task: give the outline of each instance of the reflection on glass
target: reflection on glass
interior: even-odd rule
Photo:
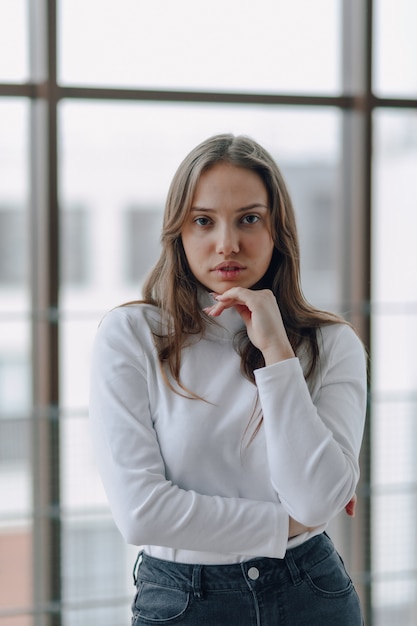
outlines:
[[[374,28],[375,47],[374,51],[375,63],[374,78],[375,92],[382,96],[417,97],[417,74],[415,61],[417,57],[417,40],[415,33],[417,18],[417,3],[413,0],[377,0],[374,4],[375,21]]]
[[[193,0],[177,0],[173,2],[139,2],[135,0],[88,0],[61,0],[58,25],[61,44],[59,76],[63,83],[178,89],[206,89],[232,91],[334,93],[340,89],[339,63],[340,35],[340,0],[294,0],[290,2],[237,0],[214,0],[196,5]]]
[[[373,588],[376,622],[382,626],[399,623],[409,626],[417,622],[417,581],[413,573],[417,552],[415,529],[417,522],[416,494],[417,466],[415,451],[417,446],[417,367],[415,359],[415,347],[417,343],[417,282],[414,277],[417,264],[417,248],[415,242],[417,219],[415,208],[417,159],[417,114],[413,111],[386,111],[375,114],[373,242],[373,273],[372,296],[373,326],[372,336],[373,354],[372,364],[373,410],[372,444],[373,458],[373,566],[375,581]]]
[[[28,47],[27,24],[28,18],[27,14],[28,8],[28,0],[0,0],[0,82],[6,82],[17,83],[27,80],[28,74]]]

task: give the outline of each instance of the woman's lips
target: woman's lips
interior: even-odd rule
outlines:
[[[225,270],[231,270],[244,269],[244,267],[241,263],[234,261],[223,261],[214,267],[215,271],[227,269]]]
[[[234,262],[224,262],[217,265],[212,271],[216,272],[218,276],[222,277],[222,279],[234,279],[240,275],[245,268],[244,266],[238,263]]]

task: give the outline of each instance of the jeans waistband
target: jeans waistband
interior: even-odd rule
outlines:
[[[258,585],[283,583],[287,581],[296,584],[301,583],[301,572],[323,559],[334,550],[333,544],[328,536],[323,533],[288,551],[283,559],[279,559],[263,557],[251,559],[242,563],[221,565],[188,564],[168,561],[152,557],[143,552],[139,554],[134,573],[135,584],[138,580],[145,582],[163,584],[169,587],[191,591],[198,597],[205,590],[238,589],[254,588]]]

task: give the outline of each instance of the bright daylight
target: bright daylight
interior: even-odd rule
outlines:
[[[213,0],[209,3],[173,0],[0,0],[0,626],[115,626],[151,624],[278,625],[414,626],[417,622],[417,367],[414,355],[417,342],[417,188],[417,47],[415,35],[417,4],[412,0]],[[164,216],[169,228],[161,239]]]

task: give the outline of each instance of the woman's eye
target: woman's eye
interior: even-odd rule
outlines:
[[[255,215],[247,215],[243,217],[242,222],[246,224],[255,224],[258,220],[259,222],[259,216]]]
[[[207,226],[210,222],[209,218],[205,217],[197,217],[194,221],[197,225],[202,226]]]

